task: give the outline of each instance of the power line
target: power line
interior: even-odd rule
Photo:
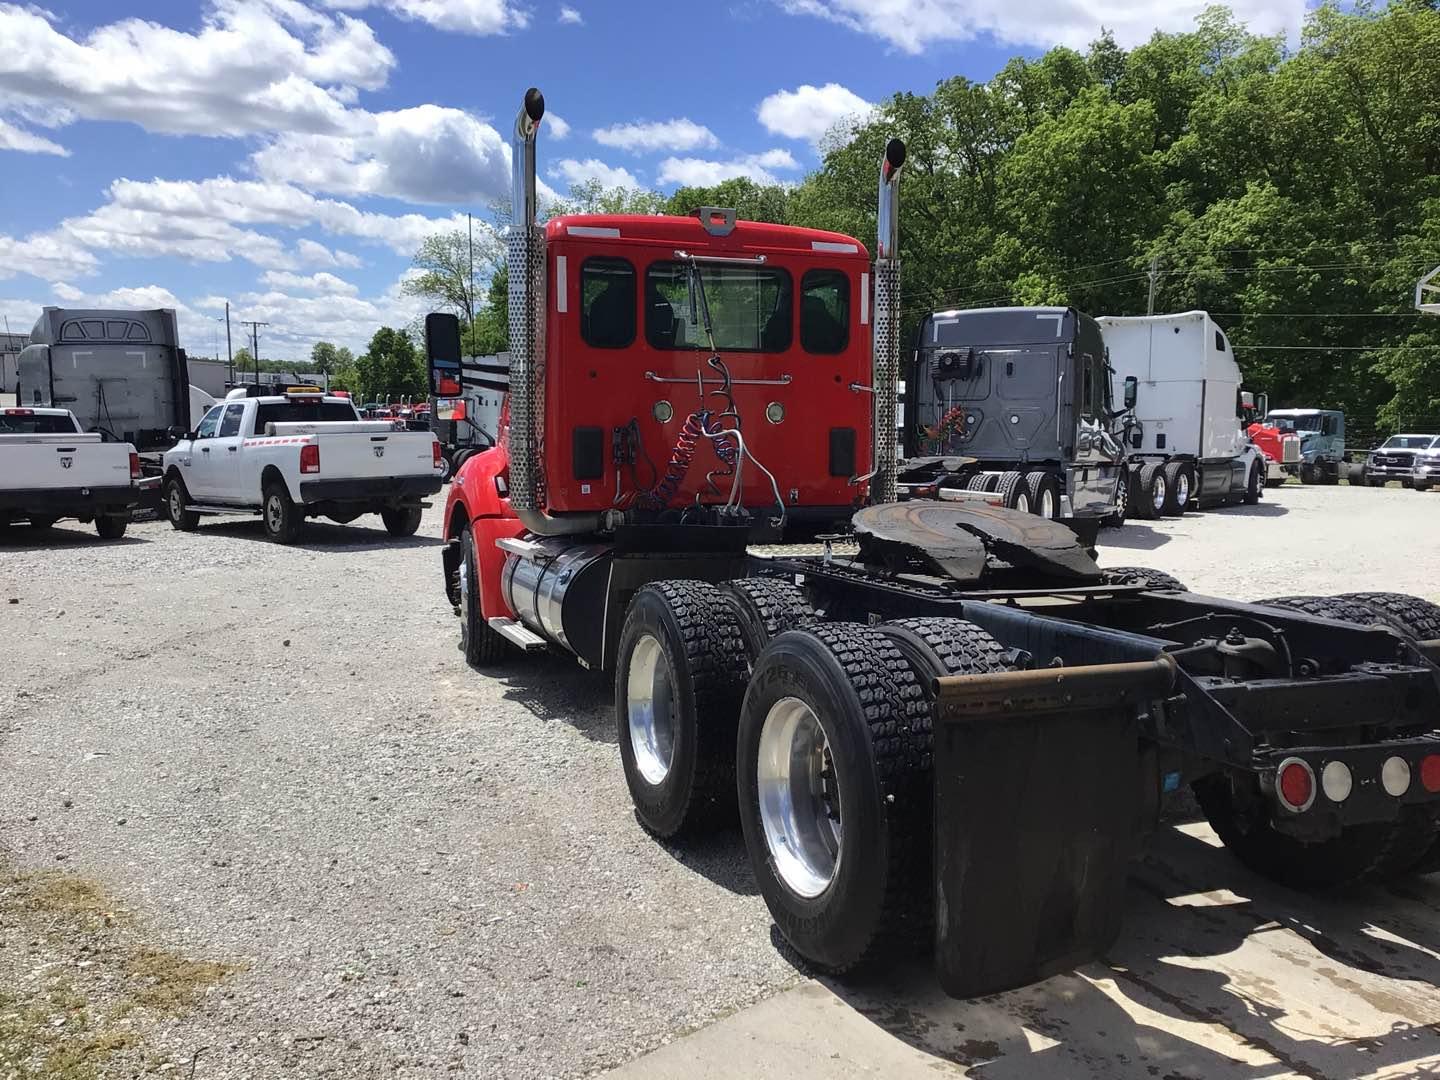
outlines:
[[[1430,345],[1387,345],[1383,344],[1355,346],[1268,345],[1254,345],[1232,344],[1232,348],[1237,351],[1244,350],[1328,352],[1339,351],[1427,351],[1440,350],[1440,344]]]

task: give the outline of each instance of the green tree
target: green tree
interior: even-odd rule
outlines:
[[[332,343],[324,341],[319,341],[312,347],[310,363],[316,373],[323,375],[330,375],[340,366],[339,349]]]
[[[356,387],[364,399],[390,400],[403,396],[418,396],[426,393],[426,372],[423,359],[408,334],[390,327],[381,327],[372,337],[366,352],[354,361]]]
[[[451,311],[457,315],[465,328],[473,326],[477,310],[477,272],[483,284],[486,268],[502,257],[500,241],[492,228],[484,223],[476,223],[473,233],[459,230],[433,234],[425,238],[412,260],[412,266],[418,273],[402,282],[402,294],[427,300],[434,309]]]

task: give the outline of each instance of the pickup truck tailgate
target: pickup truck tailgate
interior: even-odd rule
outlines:
[[[328,431],[312,437],[320,447],[320,479],[356,478],[361,479],[390,477],[438,475],[434,462],[432,447],[434,436],[427,432],[386,431],[334,432]]]
[[[0,435],[0,488],[20,488],[35,490],[124,487],[131,483],[129,445],[120,443],[104,443],[97,433],[61,433],[54,434]]]

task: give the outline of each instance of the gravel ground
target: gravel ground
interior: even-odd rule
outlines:
[[[197,1062],[195,1077],[581,1076],[612,1066],[803,979],[775,946],[737,834],[698,848],[669,848],[647,839],[633,820],[618,761],[606,683],[559,659],[525,660],[484,677],[467,669],[456,647],[459,631],[440,590],[438,517],[432,510],[417,538],[396,543],[376,527],[315,525],[295,549],[265,543],[258,522],[207,525],[189,536],[160,523],[136,524],[124,541],[107,545],[73,522],[41,535],[17,528],[0,537],[0,633],[8,668],[0,696],[0,860],[21,871],[58,867],[98,886],[136,917],[152,946],[235,969],[188,1014],[156,1019],[146,1031],[148,1061]],[[1263,504],[1105,532],[1102,563],[1161,567],[1203,592],[1243,597],[1385,588],[1440,598],[1440,494],[1338,487],[1271,490]],[[16,956],[0,935],[0,978],[17,978]]]

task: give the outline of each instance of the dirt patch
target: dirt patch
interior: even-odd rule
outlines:
[[[17,871],[0,858],[0,1075],[15,1080],[91,1080],[156,1071],[168,1072],[193,1063],[147,1052],[147,1034],[159,1024],[190,1011],[238,967],[223,962],[194,960],[145,942],[141,926],[96,883],[66,873]]]

